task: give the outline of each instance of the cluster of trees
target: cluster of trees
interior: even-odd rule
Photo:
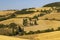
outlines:
[[[9,15],[8,17],[4,16],[0,16],[0,21],[6,20],[11,18],[15,18],[17,16],[14,14]]]
[[[28,25],[33,26],[33,25],[39,25],[37,24],[37,20],[34,20],[32,18],[27,19],[27,18],[23,19],[23,24],[24,26],[28,26]],[[28,20],[30,20],[28,21]],[[30,21],[30,23],[29,22]],[[33,20],[33,21],[32,21]]]
[[[23,30],[25,30],[20,28],[21,27],[14,23],[10,23],[9,25],[0,24],[0,29],[3,28],[2,30],[0,30],[1,32],[4,28],[12,29],[12,33],[8,33],[6,35],[13,36],[13,35],[30,35],[30,34],[46,33],[46,32],[60,31],[60,27],[57,28],[56,30],[54,30],[52,27],[51,29],[46,29],[46,30],[29,31],[29,32]],[[8,31],[7,29],[6,30]],[[17,26],[18,26],[18,27]],[[16,31],[15,31],[16,30]],[[3,31],[4,32],[4,31]],[[10,32],[10,31],[9,31]],[[4,34],[5,35],[5,34]]]
[[[38,20],[38,15],[35,15],[33,18]]]
[[[23,9],[19,11],[14,12],[16,13],[14,14],[30,14],[36,12],[34,11],[26,11],[29,9]],[[30,7],[30,9],[31,9],[31,8]]]
[[[60,7],[52,7],[53,12],[55,10],[58,12],[60,12]]]
[[[53,11],[50,9],[48,10],[42,10],[41,9],[40,14],[34,16],[33,18],[38,20],[38,17],[45,16],[43,15],[49,14]],[[39,11],[38,10],[38,12],[39,12]]]
[[[28,20],[27,19],[23,19],[23,25],[26,26],[28,25]]]
[[[57,12],[60,12],[60,8],[55,10],[57,10]]]
[[[48,14],[52,12],[52,10],[50,9],[48,10],[43,10],[39,11],[42,12]]]
[[[1,29],[0,31],[0,33],[2,33],[1,31],[3,31],[3,32],[6,31],[7,31],[7,33],[2,35],[7,35],[11,36],[19,34],[19,32],[23,32],[24,30],[19,27],[21,26],[18,26],[18,25],[14,23],[10,23],[9,25],[0,24],[0,29]],[[4,29],[5,27],[5,30],[3,30]],[[6,29],[7,28],[9,29]]]
[[[43,20],[53,20],[60,21],[59,19],[51,18],[52,19],[46,18]]]

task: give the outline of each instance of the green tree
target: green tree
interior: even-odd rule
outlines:
[[[15,14],[10,14],[12,15],[9,17],[14,18],[17,16]]]
[[[28,20],[27,19],[23,19],[23,25],[26,26],[27,26],[28,22]]]
[[[35,15],[33,18],[38,20],[38,16]]]
[[[12,28],[12,34],[14,35],[15,34],[14,30],[15,30],[17,25],[15,23],[11,23],[10,22],[9,27]]]
[[[4,24],[0,24],[0,28],[4,28],[6,26]]]
[[[60,28],[59,26],[57,30],[60,30]]]
[[[37,23],[37,20],[35,20],[34,23],[35,25],[39,25]]]
[[[34,32],[37,34],[38,33],[42,33],[40,32],[42,31],[38,30]]]
[[[28,34],[34,34],[34,32],[33,31],[29,31]]]

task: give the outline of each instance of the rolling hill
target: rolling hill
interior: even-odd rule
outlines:
[[[29,39],[25,39],[14,37],[12,37],[0,35],[0,40],[6,40],[4,39],[9,40],[27,40]]]
[[[14,13],[16,11],[0,11],[0,15],[6,15]]]
[[[55,3],[50,3],[43,6],[44,7],[60,7],[60,2],[53,2]]]
[[[31,35],[19,36],[19,37],[28,39],[35,40],[60,40],[60,31],[56,31],[47,33],[37,34]]]
[[[26,26],[26,27],[21,25],[23,25],[23,20],[25,17],[29,17],[33,19],[34,22],[35,19],[32,18],[36,15],[40,15],[41,13],[45,13],[44,10],[46,11],[47,10],[48,11],[48,10],[51,10],[52,8],[50,8],[54,6],[55,7],[56,6],[56,7],[60,7],[60,5],[59,6],[60,2],[56,2],[56,3],[49,4],[44,6],[44,7],[41,8],[30,9],[26,11],[35,11],[33,13],[30,13],[30,14],[27,13],[27,14],[25,12],[26,10],[25,11],[23,11],[24,14],[23,14],[19,12],[19,14],[16,14],[16,17],[1,21],[0,21],[0,24],[6,24],[7,25],[11,23],[15,23],[18,24],[18,26],[23,27],[24,28],[24,31],[30,32],[29,31],[45,30],[45,29],[51,29],[51,28],[54,28],[56,30],[58,27],[60,27],[60,13],[57,12],[53,12],[54,10],[53,9],[51,13],[47,13],[45,15],[41,16],[39,16],[37,21],[38,25],[33,25],[33,26],[31,26],[29,25],[29,26]],[[19,36],[20,38],[17,38],[15,39],[15,37],[11,37],[11,38],[6,36],[1,36],[1,40],[4,40],[5,38],[6,37],[6,39],[8,38],[8,39],[10,39],[10,40],[25,40],[26,39],[26,40],[30,39],[30,40],[59,40],[60,39],[60,31],[56,31],[56,32],[49,32],[50,33],[34,34],[34,35],[23,35],[23,36]],[[9,15],[15,13],[16,11],[0,11],[0,15]],[[25,38],[25,39],[20,39],[20,38]],[[43,12],[40,11],[43,10]],[[46,20],[46,18],[49,18]],[[59,4],[57,5],[57,4]],[[33,38],[33,37],[35,37]],[[56,5],[55,5],[56,4]],[[26,38],[27,38],[27,39]]]

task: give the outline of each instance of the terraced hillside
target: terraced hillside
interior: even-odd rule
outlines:
[[[42,16],[38,16],[38,19],[40,20],[37,21],[38,25],[30,26],[24,27],[25,31],[33,31],[40,30],[44,30],[50,28],[52,28],[57,29],[55,28],[60,27],[59,23],[60,25],[60,21],[57,21],[60,20],[59,18],[60,16],[60,14],[56,12],[57,13],[53,12],[49,13],[51,14],[46,14]],[[33,17],[36,15],[40,15],[41,13],[41,11],[36,12],[38,11],[33,12],[35,13],[29,14],[22,14],[16,15],[16,17],[15,18],[11,18],[7,20],[1,21],[0,24],[6,24],[15,23],[21,26],[22,24],[23,26],[23,19],[26,17],[32,18]],[[34,10],[46,10],[44,9],[48,10],[52,8],[48,7],[45,7],[43,8],[39,8],[41,9],[37,8]],[[45,19],[48,18],[48,20]],[[44,13],[44,12],[43,11],[43,13]],[[21,17],[22,17],[22,18],[21,19]],[[52,19],[54,20],[51,20]]]
[[[57,28],[60,27],[60,18],[59,17],[60,17],[60,14],[59,14],[60,12],[55,12],[56,10],[53,10],[51,7],[35,8],[33,11],[32,9],[26,11],[26,10],[22,12],[21,11],[13,11],[11,12],[11,11],[1,11],[2,14],[1,15],[7,15],[7,14],[9,15],[14,13],[15,14],[15,17],[12,18],[10,18],[11,16],[9,17],[9,19],[6,20],[6,19],[2,21],[0,21],[0,24],[8,25],[7,27],[13,27],[9,25],[10,23],[14,23],[18,25],[18,27],[22,27],[24,29],[24,31],[29,32],[29,31],[46,30],[46,29],[51,29],[52,28],[56,30]],[[32,39],[31,40],[37,40],[38,39],[38,40],[44,40],[45,38],[46,40],[50,40],[51,38],[46,39],[47,38],[47,36],[43,36],[43,35],[49,35],[53,33],[55,33],[55,32],[52,32],[52,33],[46,33],[46,34],[37,34],[37,35],[32,35],[32,37],[31,37]],[[23,25],[23,19],[27,19],[28,20],[28,23],[27,24],[29,24],[29,25],[26,26]],[[34,11],[35,12],[29,13],[29,14],[25,14],[29,12]],[[28,39],[30,39],[30,34],[29,37],[27,36]],[[34,39],[32,38],[33,36],[35,36]],[[31,20],[29,21],[29,18],[31,18]],[[34,23],[37,23],[37,25],[34,24]],[[10,29],[10,28],[7,28],[5,29],[6,30],[6,29]],[[60,32],[56,32],[56,33],[60,33]],[[33,23],[30,25],[31,22]],[[17,27],[13,25],[14,27]],[[16,12],[18,12],[18,14]],[[17,28],[15,28],[17,30]],[[52,35],[54,37],[54,35]],[[23,38],[25,38],[25,36]],[[25,13],[25,12],[27,12]],[[4,13],[6,13],[4,14]],[[36,17],[34,18],[34,17]],[[36,36],[38,36],[36,37]],[[22,14],[23,13],[23,14]],[[38,18],[38,19],[37,19]],[[26,23],[25,23],[26,24]],[[33,25],[32,25],[33,24]],[[2,27],[3,27],[3,26]],[[19,35],[19,34],[18,34]],[[41,36],[42,35],[42,36]],[[49,36],[50,37],[50,36]],[[44,38],[44,39],[43,38]]]
[[[47,18],[52,20],[56,19],[54,20],[60,20],[59,16],[60,18],[60,13],[50,13],[52,14],[48,14],[38,18],[41,19],[46,19]]]

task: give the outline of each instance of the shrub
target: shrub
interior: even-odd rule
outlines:
[[[44,16],[46,14],[42,13],[41,12],[40,16]]]
[[[35,20],[34,23],[35,25],[39,25],[37,23],[37,20]]]
[[[36,12],[34,11],[25,11],[28,9],[23,9],[20,11],[16,11],[15,14],[30,14]]]
[[[0,28],[4,28],[6,26],[4,24],[0,24]]]
[[[15,35],[15,31],[14,31],[17,27],[16,28],[17,24],[14,23],[10,23],[9,26],[9,28],[12,28],[12,34]]]
[[[28,20],[27,19],[23,19],[23,25],[26,26],[27,26],[28,22]]]
[[[51,32],[55,30],[52,28],[51,29],[47,29],[43,31],[45,32]]]
[[[30,31],[26,34],[34,34],[34,32],[32,31]]]
[[[57,30],[60,30],[60,27],[58,27]]]
[[[38,16],[35,15],[33,18],[38,20]]]
[[[30,26],[33,26],[34,25],[31,21],[30,24]]]
[[[40,32],[42,31],[38,30],[34,32],[37,34],[38,33],[42,33]]]

